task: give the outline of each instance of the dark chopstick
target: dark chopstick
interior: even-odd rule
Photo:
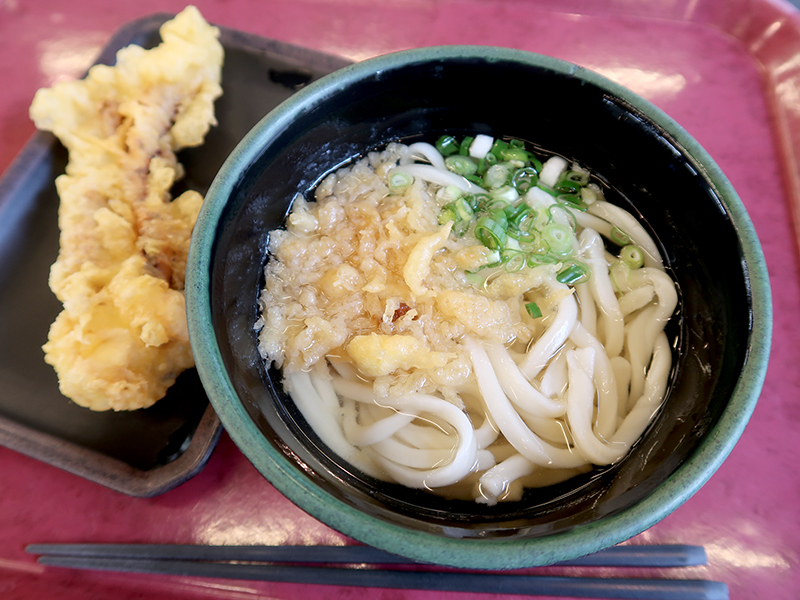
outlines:
[[[250,561],[292,563],[356,563],[379,564],[420,564],[415,561],[368,546],[229,546],[134,544],[31,544],[26,547],[26,551],[33,554],[111,558],[176,559],[208,561]],[[695,566],[708,564],[704,547],[687,545],[621,545],[605,549],[590,555],[556,564],[559,566],[657,567],[661,568]]]
[[[503,594],[536,595],[648,600],[728,600],[728,590],[725,583],[699,580],[595,578],[520,575],[487,573],[379,570],[196,561],[177,559],[171,560],[131,559],[44,555],[38,558],[41,564],[73,568],[233,579],[345,586]]]

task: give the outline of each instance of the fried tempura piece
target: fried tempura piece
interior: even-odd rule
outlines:
[[[203,198],[191,190],[172,200],[169,189],[184,173],[174,153],[182,148],[200,145],[215,120],[213,102],[222,92],[220,85],[223,51],[216,28],[207,24],[196,8],[190,6],[160,28],[162,43],[149,51],[133,45],[119,50],[115,66],[94,65],[84,80],[60,83],[36,93],[29,114],[39,129],[52,131],[70,152],[66,173],[55,180],[59,196],[60,253],[50,272],[49,285],[63,305],[44,346],[45,360],[57,370],[61,392],[80,405],[96,410],[131,410],[150,406],[163,396],[181,372],[194,364],[188,337],[183,289],[190,235]]]

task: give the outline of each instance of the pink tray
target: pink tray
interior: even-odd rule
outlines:
[[[645,570],[573,569],[568,573],[607,576],[654,576],[721,580],[729,585],[732,599],[790,600],[800,588],[800,522],[797,517],[800,483],[794,446],[800,419],[800,371],[796,365],[800,335],[800,273],[793,216],[800,213],[800,15],[787,3],[775,0],[587,0],[583,1],[461,0],[368,2],[360,0],[275,0],[260,3],[232,0],[197,2],[207,19],[225,26],[356,60],[393,50],[437,44],[468,43],[509,46],[548,54],[587,66],[633,89],[665,110],[702,143],[736,186],[761,238],[772,279],[775,326],[772,356],[760,403],[737,448],[701,491],[666,519],[630,542],[704,544],[710,565],[674,571]],[[204,598],[371,598],[423,600],[445,597],[435,593],[80,572],[40,567],[22,548],[32,542],[133,542],[228,544],[344,544],[350,541],[301,512],[264,481],[224,434],[202,474],[157,498],[130,498],[11,450],[0,448],[0,596],[13,599],[52,597],[63,599]],[[44,0],[34,5],[8,1],[0,5],[0,73],[10,84],[0,95],[0,169],[4,168],[33,131],[24,114],[35,89],[61,75],[79,73],[92,59],[88,55],[78,69],[69,57],[99,46],[122,24],[153,12],[181,10],[183,2],[152,0],[110,5],[100,0],[75,0],[67,13],[60,1]],[[448,594],[446,598],[495,598],[502,596]],[[50,52],[61,43],[61,64]],[[533,573],[552,573],[551,569],[529,569]]]

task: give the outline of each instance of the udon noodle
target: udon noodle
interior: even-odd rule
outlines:
[[[488,504],[520,498],[525,487],[548,485],[621,459],[640,437],[664,399],[671,369],[671,345],[663,329],[678,305],[676,287],[665,271],[657,244],[634,216],[606,200],[603,190],[582,167],[556,155],[541,161],[518,140],[502,141],[481,135],[461,141],[445,136],[435,143],[391,144],[328,176],[316,187],[313,198],[296,197],[285,228],[271,233],[265,287],[260,297],[259,348],[266,361],[282,369],[285,388],[318,437],[344,460],[372,477]]]

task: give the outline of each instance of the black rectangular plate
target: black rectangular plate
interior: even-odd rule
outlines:
[[[67,155],[60,143],[49,133],[38,133],[31,139],[0,180],[0,386],[0,444],[131,496],[150,497],[174,488],[202,470],[223,430],[194,369],[185,372],[162,400],[150,408],[131,412],[94,412],[78,406],[59,393],[57,378],[52,368],[44,362],[42,348],[50,325],[62,308],[47,285],[49,270],[58,253],[58,199],[53,180],[64,171]],[[179,159],[186,168],[186,176],[174,190],[193,189],[205,193],[222,163],[238,142],[266,113],[305,84],[347,64],[348,60],[237,31],[220,28],[225,54],[222,85],[224,93],[215,106],[219,125],[210,131],[203,146],[180,152]],[[129,23],[114,35],[97,61],[112,65],[118,48],[134,43],[149,48],[159,43],[158,27],[174,15],[158,14]]]

